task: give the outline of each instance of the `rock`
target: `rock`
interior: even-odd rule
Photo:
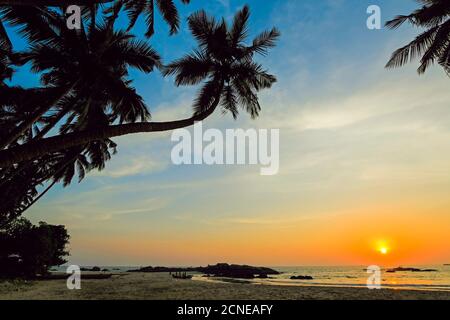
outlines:
[[[235,278],[248,279],[253,279],[257,275],[266,275],[264,276],[279,274],[279,272],[275,270],[269,268],[261,267],[256,267],[245,265],[232,265],[225,263],[220,263],[215,265],[209,265],[206,267],[174,268],[160,267],[144,267],[137,270],[129,270],[129,272],[195,272],[199,272],[207,275],[211,275],[215,277]]]
[[[434,269],[423,269],[418,272],[438,272],[438,270]]]
[[[217,277],[239,278],[244,279],[251,279],[255,277],[255,275],[266,275],[264,276],[280,274],[275,270],[269,268],[263,267],[257,267],[245,265],[232,265],[224,263],[214,265],[209,265],[206,267],[201,267],[197,268],[197,271],[207,274],[211,274]]]
[[[143,267],[139,269],[128,270],[127,272],[135,272],[154,273],[161,273],[190,272],[197,272],[196,268],[190,268],[170,267],[161,267],[159,266],[155,267],[150,266],[146,267]]]
[[[386,272],[390,273],[401,272],[436,272],[439,270],[433,269],[424,269],[412,268],[396,267],[398,268],[394,268],[386,270]]]
[[[79,269],[81,270],[79,271],[92,272],[100,272],[101,270],[101,268],[96,266],[90,269],[88,268],[83,267]]]
[[[315,279],[311,276],[291,276],[290,279],[293,280],[313,280]]]

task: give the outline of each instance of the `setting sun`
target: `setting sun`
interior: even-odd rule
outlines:
[[[389,245],[387,240],[378,240],[375,246],[373,246],[377,249],[375,250],[382,255],[387,255],[391,250],[391,246]]]

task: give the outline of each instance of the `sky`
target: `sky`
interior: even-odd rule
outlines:
[[[367,7],[373,4],[380,5],[383,21],[411,11],[418,5],[415,1],[343,0],[304,1],[292,0],[261,1],[257,0],[193,0],[191,5],[178,7],[184,20],[179,35],[169,37],[167,27],[158,19],[157,34],[151,41],[167,63],[196,47],[184,19],[202,7],[211,14],[228,19],[247,2],[250,6],[252,35],[276,25],[283,35],[276,48],[266,57],[259,59],[279,80],[274,87],[260,95],[262,114],[256,121],[242,113],[236,122],[228,115],[216,114],[203,124],[204,128],[231,129],[235,128],[280,129],[280,170],[276,176],[260,176],[258,166],[174,166],[169,156],[174,145],[168,133],[132,135],[114,139],[119,146],[117,153],[102,172],[93,172],[80,184],[56,188],[25,214],[30,220],[66,225],[71,236],[69,263],[83,265],[202,265],[223,262],[275,266],[318,265],[394,265],[450,263],[450,169],[450,122],[448,78],[439,66],[433,67],[422,77],[416,73],[417,63],[396,70],[386,70],[384,66],[395,49],[406,43],[420,31],[406,26],[395,31],[366,29]],[[148,75],[132,72],[134,84],[149,106],[155,121],[177,119],[189,116],[197,87],[176,88],[172,78],[164,78],[158,73]],[[20,72],[14,80],[31,85],[36,81],[28,72]],[[143,33],[143,22],[137,25],[136,33]],[[381,247],[388,248],[388,255],[380,254]]]

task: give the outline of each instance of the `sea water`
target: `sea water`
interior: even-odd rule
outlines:
[[[268,279],[242,279],[256,284],[287,286],[317,286],[340,287],[366,287],[368,277],[371,275],[366,272],[367,266],[299,266],[295,267],[270,267],[282,273],[278,275],[270,275]],[[381,267],[381,287],[388,289],[428,290],[445,291],[450,291],[450,266],[442,265],[433,265],[409,266],[403,267],[413,267],[421,269],[434,269],[438,271],[434,272],[398,272],[392,273],[386,272],[389,268],[385,268]],[[137,266],[98,266],[102,269],[108,269],[108,272],[119,273],[141,268]],[[291,280],[290,276],[299,276],[304,275],[312,276],[314,280]],[[198,274],[192,279],[206,281],[221,281],[221,279],[215,278],[205,278]],[[65,272],[67,266],[54,267],[53,271]],[[86,268],[91,268],[94,266],[82,266]]]
[[[348,287],[366,287],[368,277],[371,275],[366,272],[366,266],[352,266],[350,267],[272,267],[283,274],[270,276],[270,279],[256,279],[251,281],[260,284],[310,286],[325,286]],[[439,266],[428,265],[426,266],[413,266],[422,269],[434,269],[438,271],[434,272],[394,272],[396,273],[385,272],[390,268],[381,268],[381,287],[389,289],[429,290],[450,291],[450,266],[441,265]],[[313,280],[291,280],[290,276],[308,275],[313,277]]]

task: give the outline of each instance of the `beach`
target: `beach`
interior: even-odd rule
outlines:
[[[244,282],[238,283],[227,283],[221,282],[173,279],[168,273],[116,273],[110,279],[96,280],[82,280],[80,290],[67,290],[66,280],[18,281],[0,281],[0,300],[151,300],[285,300],[431,300],[450,300],[450,292],[440,291],[410,290],[393,290],[389,289],[371,290],[364,288],[337,287],[283,286],[252,284]]]

